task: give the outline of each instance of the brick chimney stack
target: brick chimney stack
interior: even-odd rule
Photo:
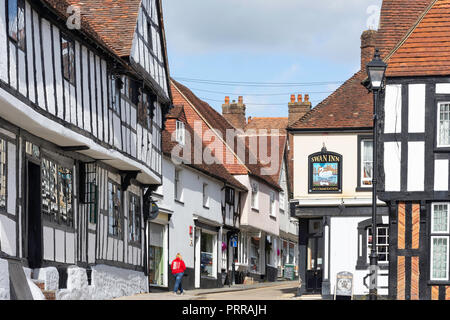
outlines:
[[[376,39],[377,31],[373,30],[367,30],[362,33],[361,38],[361,70],[366,70],[366,67],[369,62],[373,59],[376,45]]]
[[[289,113],[288,124],[289,126],[296,122],[308,112],[311,110],[312,105],[310,101],[309,100],[309,95],[305,94],[304,98],[304,102],[301,94],[298,94],[297,99],[297,101],[295,101],[295,95],[291,95],[291,102],[288,104],[289,108]]]
[[[225,119],[237,129],[243,129],[246,125],[246,107],[243,101],[243,97],[241,96],[238,97],[238,104],[233,100],[231,104],[229,96],[225,97],[225,102],[222,106],[222,114]]]

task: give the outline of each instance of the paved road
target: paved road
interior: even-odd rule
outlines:
[[[195,300],[203,300],[287,300],[296,299],[295,296],[297,289],[297,283],[287,282],[289,283],[281,283],[280,285],[268,287],[252,289],[243,291],[227,292],[205,294],[200,296]]]

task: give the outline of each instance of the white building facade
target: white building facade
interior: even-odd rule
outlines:
[[[0,231],[0,260],[7,261],[14,275],[7,275],[13,280],[10,287],[0,289],[4,292],[26,292],[19,296],[3,296],[12,299],[44,298],[34,283],[41,283],[50,296],[57,299],[104,299],[148,291],[145,218],[151,199],[151,191],[162,182],[162,160],[161,137],[165,114],[171,102],[168,90],[165,48],[162,33],[161,7],[159,1],[137,1],[134,11],[127,12],[137,19],[122,32],[131,32],[133,41],[123,45],[125,53],[119,51],[112,45],[106,45],[102,27],[90,28],[93,19],[101,19],[89,5],[80,4],[82,10],[88,10],[93,14],[83,18],[79,29],[70,28],[59,22],[66,14],[66,6],[52,1],[7,0],[0,4],[0,153],[1,162]],[[158,43],[152,50],[148,45],[138,53],[133,49],[142,44],[139,39],[150,29]],[[151,70],[140,54],[152,57],[152,66],[160,66]],[[126,62],[125,56],[131,56],[131,63]]]

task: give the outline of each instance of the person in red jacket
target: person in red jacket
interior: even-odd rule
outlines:
[[[173,293],[176,294],[178,293],[178,290],[180,290],[180,294],[184,294],[184,291],[182,287],[182,280],[186,267],[184,261],[183,261],[180,253],[177,253],[176,258],[172,261],[171,266],[172,273],[175,277],[175,284]]]

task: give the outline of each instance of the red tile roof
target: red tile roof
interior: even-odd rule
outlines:
[[[380,51],[383,57],[389,53],[398,43],[417,20],[420,15],[430,4],[434,0],[383,0],[380,16],[380,21],[377,38],[377,47]]]
[[[141,3],[141,0],[65,0],[72,4],[80,7],[82,16],[86,19],[93,28],[117,55],[121,57],[125,57],[131,55],[131,49]]]
[[[346,129],[359,128],[370,129],[373,125],[373,105],[372,96],[360,83],[367,78],[366,70],[360,70],[333,93],[299,120],[290,126],[290,128],[303,130],[338,129]],[[420,16],[434,0],[384,0],[381,11],[379,29],[377,33],[376,45],[383,57],[390,53],[413,26]]]
[[[255,117],[253,118],[249,118],[245,130],[253,129],[257,131],[267,129],[269,134],[271,130],[279,130],[279,134],[286,134],[286,129],[288,125],[288,117]]]
[[[393,52],[391,57],[387,60],[388,66],[387,77],[412,76],[446,76],[450,75],[450,0],[438,0],[432,2],[432,5],[424,13],[423,18],[418,20],[411,33],[409,33],[398,48]]]
[[[172,135],[176,128],[176,121],[178,120],[185,123],[185,129],[191,138],[190,141],[186,140],[186,141],[191,143],[190,150],[191,148],[191,153],[189,161],[183,164],[200,171],[214,178],[224,182],[240,190],[247,191],[247,188],[229,173],[223,165],[217,163],[207,164],[202,161],[202,163],[195,163],[194,154],[194,144],[196,134],[191,126],[187,122],[183,107],[178,106],[171,110],[170,116],[166,122],[166,127],[162,134],[162,144],[163,152],[166,156],[171,157],[171,154],[174,147],[178,146],[177,142],[172,140]],[[202,154],[208,148],[202,140]],[[197,135],[197,139],[200,140],[200,139]]]
[[[224,117],[205,102],[201,100],[191,91],[186,87],[172,79],[171,82],[172,95],[174,96],[174,103],[179,104],[184,102],[185,104],[191,103],[195,108],[199,114],[204,120],[205,121],[225,139],[227,136],[227,130],[236,130]],[[249,174],[265,182],[276,189],[281,190],[280,186],[272,180],[273,179],[269,176],[262,174],[262,170],[265,166],[260,163],[252,164],[248,160],[251,154],[248,145],[246,145],[243,151],[245,152],[245,159],[241,159],[236,156],[241,154],[238,150],[237,136],[234,140],[234,144],[233,149],[235,161],[234,165],[226,164],[224,165],[231,174],[236,175],[244,175]],[[188,116],[187,117],[189,125],[192,125],[193,120],[198,118]],[[229,149],[223,142],[224,148],[224,158],[226,153],[230,153]],[[177,95],[177,91],[183,95]]]
[[[313,130],[328,129],[342,129],[363,128],[368,129],[372,128],[373,120],[373,108],[372,95],[360,84],[365,78],[367,73],[359,71],[334,92],[318,105],[296,122],[289,127],[292,129]]]

